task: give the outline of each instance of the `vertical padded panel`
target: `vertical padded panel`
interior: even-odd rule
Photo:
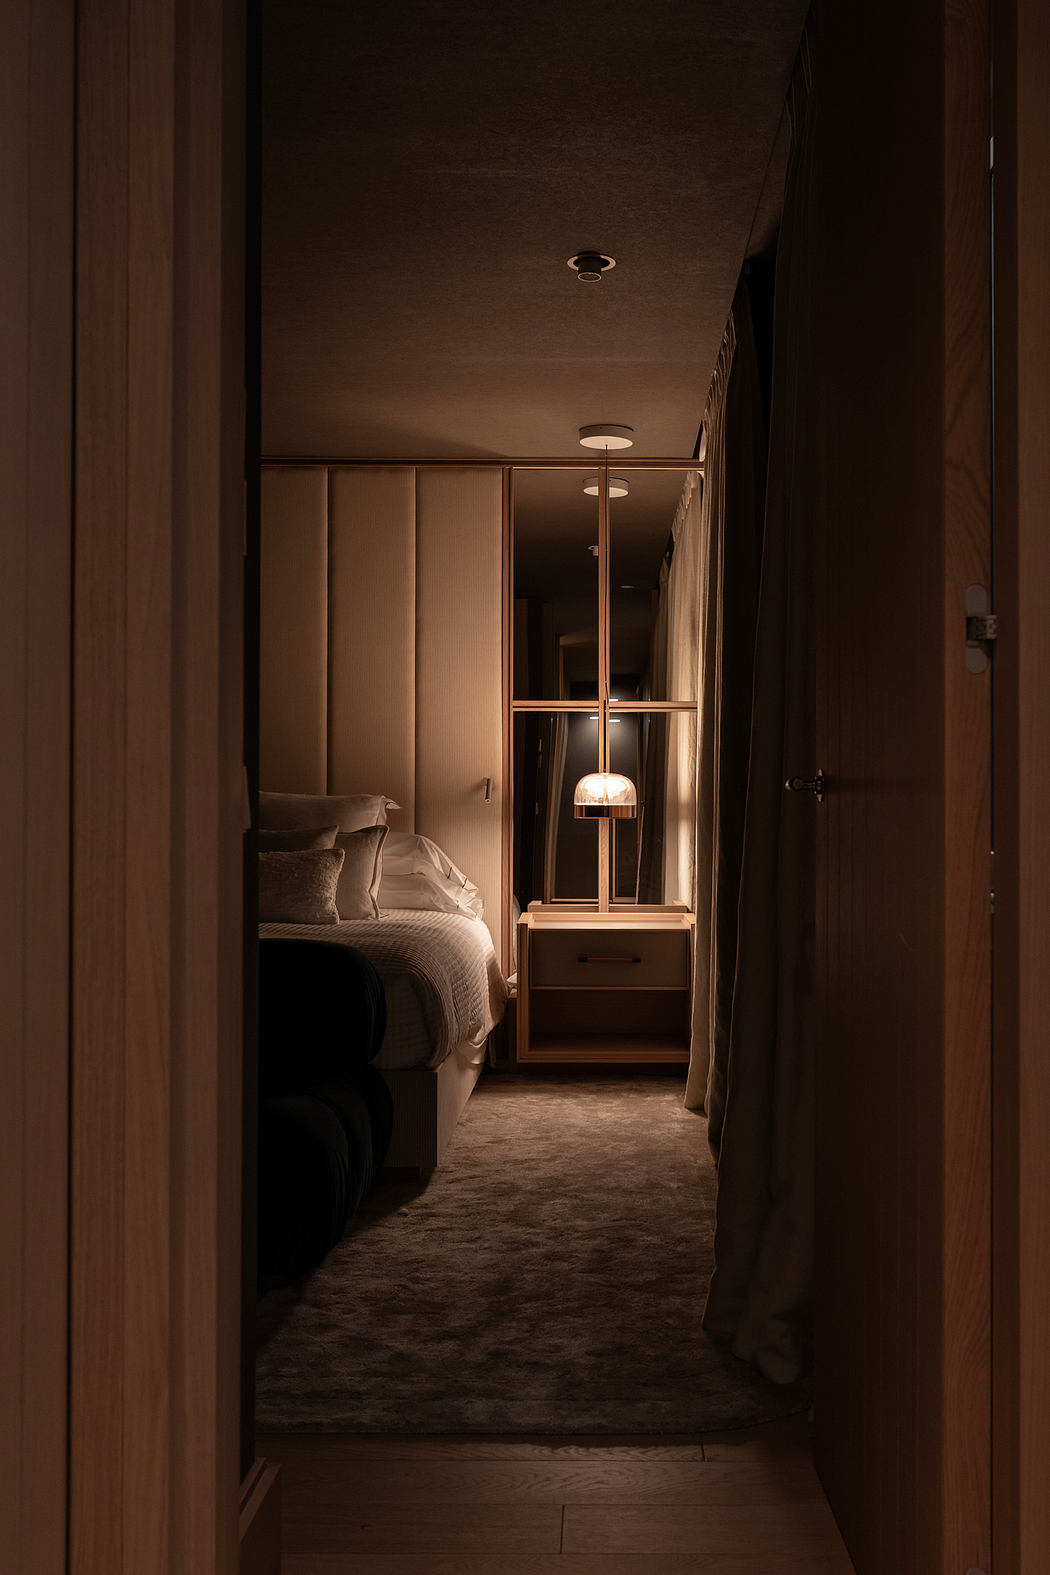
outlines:
[[[416,830],[436,841],[479,886],[497,953],[501,952],[501,830],[503,807],[502,780],[502,478],[498,468],[422,467],[417,474]],[[492,777],[492,801],[485,804],[484,778]]]
[[[390,815],[394,829],[412,830],[415,768],[415,478],[412,467],[333,467],[329,473],[329,653],[328,792],[385,792],[403,807]]]
[[[324,793],[326,784],[327,678],[327,475],[323,466],[264,466],[261,481],[260,604],[260,787],[269,791]]]

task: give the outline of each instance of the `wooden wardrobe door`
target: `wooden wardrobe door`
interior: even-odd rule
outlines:
[[[825,768],[831,789],[817,816],[818,1081],[816,1454],[820,1472],[859,1575],[953,1575],[990,1567],[990,672],[968,671],[964,624],[967,586],[990,584],[990,344],[987,45],[985,14],[948,0],[947,12],[894,0],[876,18],[830,4],[819,7],[813,32],[817,146],[814,277],[816,484],[818,751],[804,769]]]
[[[436,840],[478,885],[485,900],[485,917],[498,952],[501,948],[501,831],[503,755],[502,630],[502,478],[498,468],[421,467],[417,474],[416,785],[416,829]]]

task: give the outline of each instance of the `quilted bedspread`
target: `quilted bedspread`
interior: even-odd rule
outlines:
[[[441,912],[389,909],[379,919],[347,920],[325,925],[270,923],[260,925],[260,937],[303,939],[342,943],[357,948],[369,958],[387,986],[396,980],[407,984],[417,998],[431,1051],[425,1065],[438,1067],[455,1049],[468,1045],[480,1047],[505,1011],[508,991],[486,925],[477,919]]]

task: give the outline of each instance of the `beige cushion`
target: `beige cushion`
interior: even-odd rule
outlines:
[[[384,824],[338,834],[336,848],[346,854],[338,883],[337,903],[340,919],[378,918],[380,913],[378,899],[383,863],[383,845],[389,830]]]
[[[350,832],[366,826],[386,825],[387,810],[400,807],[384,794],[319,795],[290,793],[259,792],[259,819],[261,828],[279,830],[304,830],[335,823],[341,832]]]
[[[339,828],[336,824],[311,830],[293,831],[259,829],[258,834],[258,851],[301,851],[334,847]]]
[[[314,924],[337,923],[339,918],[336,896],[344,855],[340,848],[310,850],[262,852],[259,856],[259,922]]]

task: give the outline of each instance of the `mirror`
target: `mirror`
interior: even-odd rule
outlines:
[[[595,905],[598,892],[598,823],[574,818],[573,790],[580,777],[597,767],[599,718],[596,711],[516,713],[513,732],[514,803],[513,891],[522,912],[533,902]],[[612,902],[619,905],[690,903],[694,881],[696,712],[677,712],[626,712],[610,718],[610,768],[630,777],[638,787],[639,818],[610,822]]]
[[[696,633],[699,598],[699,489],[692,474],[678,471],[637,471],[629,473],[627,496],[610,496],[609,618],[610,622],[610,693],[622,699],[696,702]]]
[[[515,466],[512,491],[514,820],[512,861],[515,898],[523,911],[533,902],[585,909],[691,904],[694,882],[697,650],[701,597],[700,487],[695,472],[671,467],[653,470],[610,461],[608,514],[604,517],[598,492],[605,479],[604,466],[533,470]],[[578,778],[601,768],[627,776],[639,792],[635,819],[577,819],[572,806]],[[653,703],[682,709],[651,710]]]
[[[598,766],[598,722],[596,712],[519,712],[514,719],[513,751],[515,816],[514,821],[513,890],[523,912],[531,901],[581,903],[596,902],[598,887],[596,824],[575,819],[572,799],[577,780]]]
[[[515,470],[513,500],[513,696],[515,700],[598,699],[598,499],[583,492],[583,473],[571,470]]]
[[[637,786],[639,803],[638,819],[611,822],[611,897],[613,904],[663,905],[679,902],[691,907],[694,883],[696,803],[696,712],[632,712],[610,717],[610,768],[630,776]]]

